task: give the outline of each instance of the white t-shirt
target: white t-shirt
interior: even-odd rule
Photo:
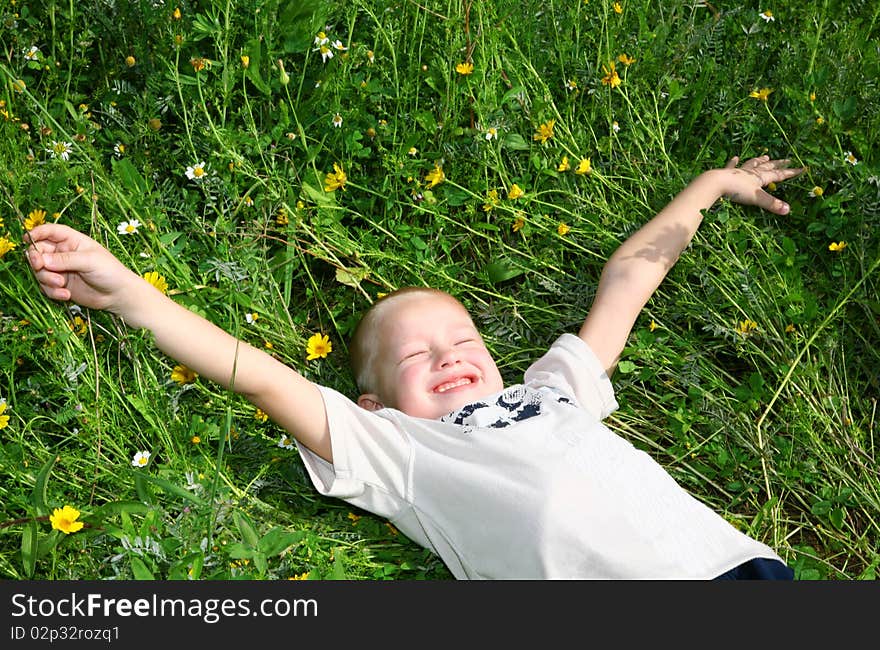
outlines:
[[[410,417],[392,408],[369,412],[332,389],[320,387],[328,417],[334,463],[328,463],[303,446],[298,447],[315,489],[386,518],[411,539],[436,552],[457,579],[711,579],[754,557],[780,559],[769,547],[747,536],[681,488],[658,463],[600,422],[618,407],[610,381],[590,348],[577,336],[565,333],[525,373],[524,382],[437,420]]]

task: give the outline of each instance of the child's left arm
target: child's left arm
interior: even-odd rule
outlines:
[[[640,312],[693,237],[703,218],[702,211],[709,208],[722,196],[742,205],[755,205],[776,214],[785,215],[790,209],[787,204],[767,193],[763,188],[771,182],[780,182],[800,174],[804,168],[789,168],[789,160],[772,160],[767,156],[750,159],[737,168],[738,156],[731,159],[725,167],[704,172],[695,179],[652,219],[631,236],[617,249],[604,266],[592,306],[578,334],[589,345],[611,377],[631,330]]]

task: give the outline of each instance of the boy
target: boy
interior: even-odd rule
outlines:
[[[792,572],[769,547],[746,536],[677,485],[660,465],[600,423],[617,407],[609,379],[638,314],[696,232],[705,210],[721,197],[786,215],[790,207],[762,190],[767,184],[792,178],[802,171],[765,156],[701,173],[658,214],[623,243],[604,266],[591,309],[577,335],[564,334],[525,372],[524,383],[505,388],[497,367],[464,307],[449,295],[435,290],[407,288],[378,301],[359,325],[351,348],[360,394],[356,404],[330,388],[315,385],[281,362],[233,337],[168,298],[123,265],[95,241],[65,226],[50,224],[32,229],[28,258],[43,291],[50,297],[116,313],[130,326],[150,329],[160,350],[203,376],[240,393],[294,436],[311,479],[321,494],[336,496],[391,520],[407,536],[437,553],[457,579],[502,578],[707,579],[721,577],[792,577]]]

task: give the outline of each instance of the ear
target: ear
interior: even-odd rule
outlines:
[[[358,397],[357,402],[360,407],[370,411],[376,411],[384,408],[384,406],[377,395],[373,394],[363,394]]]

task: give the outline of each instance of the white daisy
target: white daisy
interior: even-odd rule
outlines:
[[[286,435],[282,435],[282,436],[278,444],[279,447],[286,449],[291,450],[295,449],[295,445],[294,441],[290,436]]]
[[[322,62],[326,62],[327,60],[332,59],[334,55],[330,47],[325,44],[312,51],[320,51],[322,58]]]
[[[847,151],[844,155],[846,162],[851,163],[849,164],[854,165],[858,164],[858,159],[849,151]]]
[[[200,162],[186,168],[185,174],[190,180],[199,181],[203,180],[207,173],[205,162]]]
[[[338,113],[337,113],[333,116],[332,121],[332,125],[338,128],[342,126],[343,120],[342,116]]]
[[[140,222],[136,219],[133,219],[129,221],[124,221],[118,224],[117,228],[117,232],[124,235],[135,234],[140,226]]]
[[[758,14],[765,22],[768,22],[775,21],[775,18],[771,10],[766,10]]]
[[[45,150],[50,154],[52,158],[60,158],[66,161],[68,160],[72,151],[72,143],[60,141],[53,141],[50,147]]]
[[[245,314],[246,322],[249,324],[253,324],[258,318],[259,317],[257,313],[247,313]]]
[[[487,141],[491,141],[493,139],[497,139],[498,135],[497,128],[493,127],[489,127],[486,131],[484,136]]]
[[[24,59],[28,61],[35,61],[39,60],[41,53],[37,46],[32,46],[24,52]]]
[[[150,456],[151,455],[149,451],[139,451],[135,453],[135,454],[131,462],[132,466],[137,467],[142,467],[148,464]]]

